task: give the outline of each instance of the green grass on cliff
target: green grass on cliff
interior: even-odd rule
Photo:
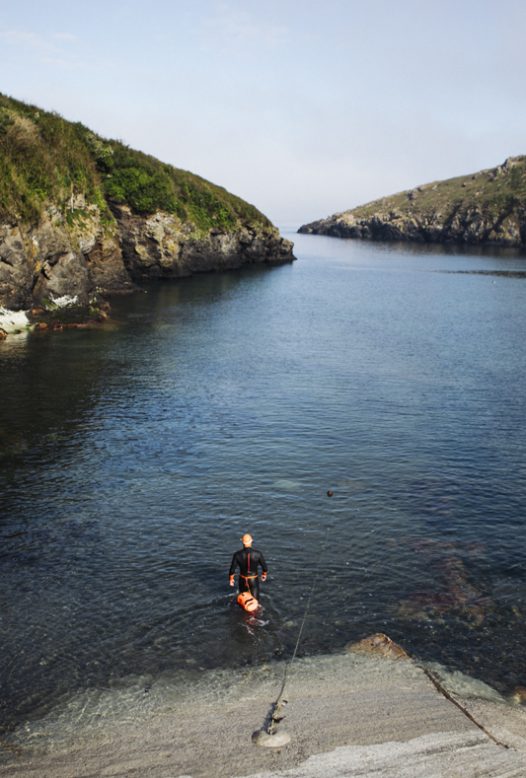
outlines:
[[[160,210],[176,215],[183,222],[191,224],[196,232],[206,232],[214,228],[224,231],[235,231],[243,224],[271,231],[272,226],[268,219],[254,207],[224,189],[188,172],[175,168],[141,152],[131,149],[119,141],[103,139],[81,124],[69,122],[57,114],[48,112],[0,94],[0,220],[11,222],[37,222],[46,206],[53,205],[60,209],[69,221],[74,217],[74,195],[83,194],[89,203],[98,205],[106,219],[112,220],[110,208],[112,204],[128,205],[136,214],[148,215]]]
[[[379,213],[396,211],[409,215],[416,213],[423,214],[441,213],[445,215],[457,209],[465,210],[473,208],[477,208],[489,215],[497,215],[509,212],[518,207],[526,207],[526,156],[510,158],[502,165],[470,175],[434,182],[406,191],[382,198],[351,210],[354,217],[367,219]]]
[[[36,108],[0,95],[0,219],[11,221],[37,221],[45,204],[51,203],[65,210],[73,195],[83,192],[89,202],[97,203],[103,210],[107,209],[95,163],[76,125],[66,121],[56,114],[41,111]]]

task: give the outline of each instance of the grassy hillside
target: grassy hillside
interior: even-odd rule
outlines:
[[[353,209],[351,212],[355,218],[370,218],[378,213],[391,209],[406,215],[444,213],[460,208],[464,210],[473,208],[481,210],[487,215],[497,218],[501,214],[511,212],[514,208],[526,205],[526,156],[511,158],[499,167],[481,171],[471,175],[457,177],[423,185],[411,190],[388,196]]]
[[[82,217],[82,209],[75,208],[75,195],[83,194],[89,204],[97,204],[109,222],[113,221],[109,204],[127,204],[136,213],[146,215],[162,210],[176,215],[184,222],[191,223],[198,232],[205,232],[214,227],[231,233],[245,223],[264,229],[273,229],[269,220],[254,207],[224,189],[188,172],[175,168],[141,152],[131,149],[119,141],[103,139],[80,123],[69,122],[57,114],[48,112],[0,94],[0,221],[13,223],[20,221],[37,223],[46,206],[52,204],[62,211],[68,220]]]

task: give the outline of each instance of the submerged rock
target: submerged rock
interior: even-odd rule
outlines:
[[[418,621],[435,620],[441,620],[447,615],[454,615],[477,627],[482,625],[490,611],[494,610],[494,604],[491,599],[471,582],[463,561],[457,557],[449,557],[435,565],[438,574],[437,579],[438,590],[432,591],[416,592],[406,599],[400,602],[397,611],[398,618]]]

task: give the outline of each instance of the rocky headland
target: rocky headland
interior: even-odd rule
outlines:
[[[484,244],[515,247],[526,247],[526,156],[509,157],[502,165],[469,175],[422,185],[414,189],[383,198],[302,226],[297,232],[347,238],[357,238],[382,241],[405,241],[438,243]]]
[[[131,291],[144,280],[158,278],[177,278],[199,272],[235,268],[252,263],[276,264],[293,261],[293,243],[280,237],[278,230],[255,207],[223,189],[191,173],[173,167],[114,140],[105,140],[80,123],[68,122],[60,116],[0,95],[0,312],[34,309],[53,310],[58,305],[96,311],[103,296]]]

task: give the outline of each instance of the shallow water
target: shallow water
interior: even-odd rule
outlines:
[[[315,571],[319,570],[299,654],[333,651],[373,631],[386,631],[417,655],[479,677],[504,691],[524,681],[526,430],[525,258],[515,253],[382,245],[296,235],[296,264],[196,277],[113,302],[116,325],[99,332],[73,331],[11,339],[0,345],[1,541],[2,723],[5,728],[39,715],[82,689],[110,687],[122,679],[251,664],[292,653]],[[241,533],[250,529],[272,572],[265,587],[263,625],[251,625],[234,604],[225,573]]]

